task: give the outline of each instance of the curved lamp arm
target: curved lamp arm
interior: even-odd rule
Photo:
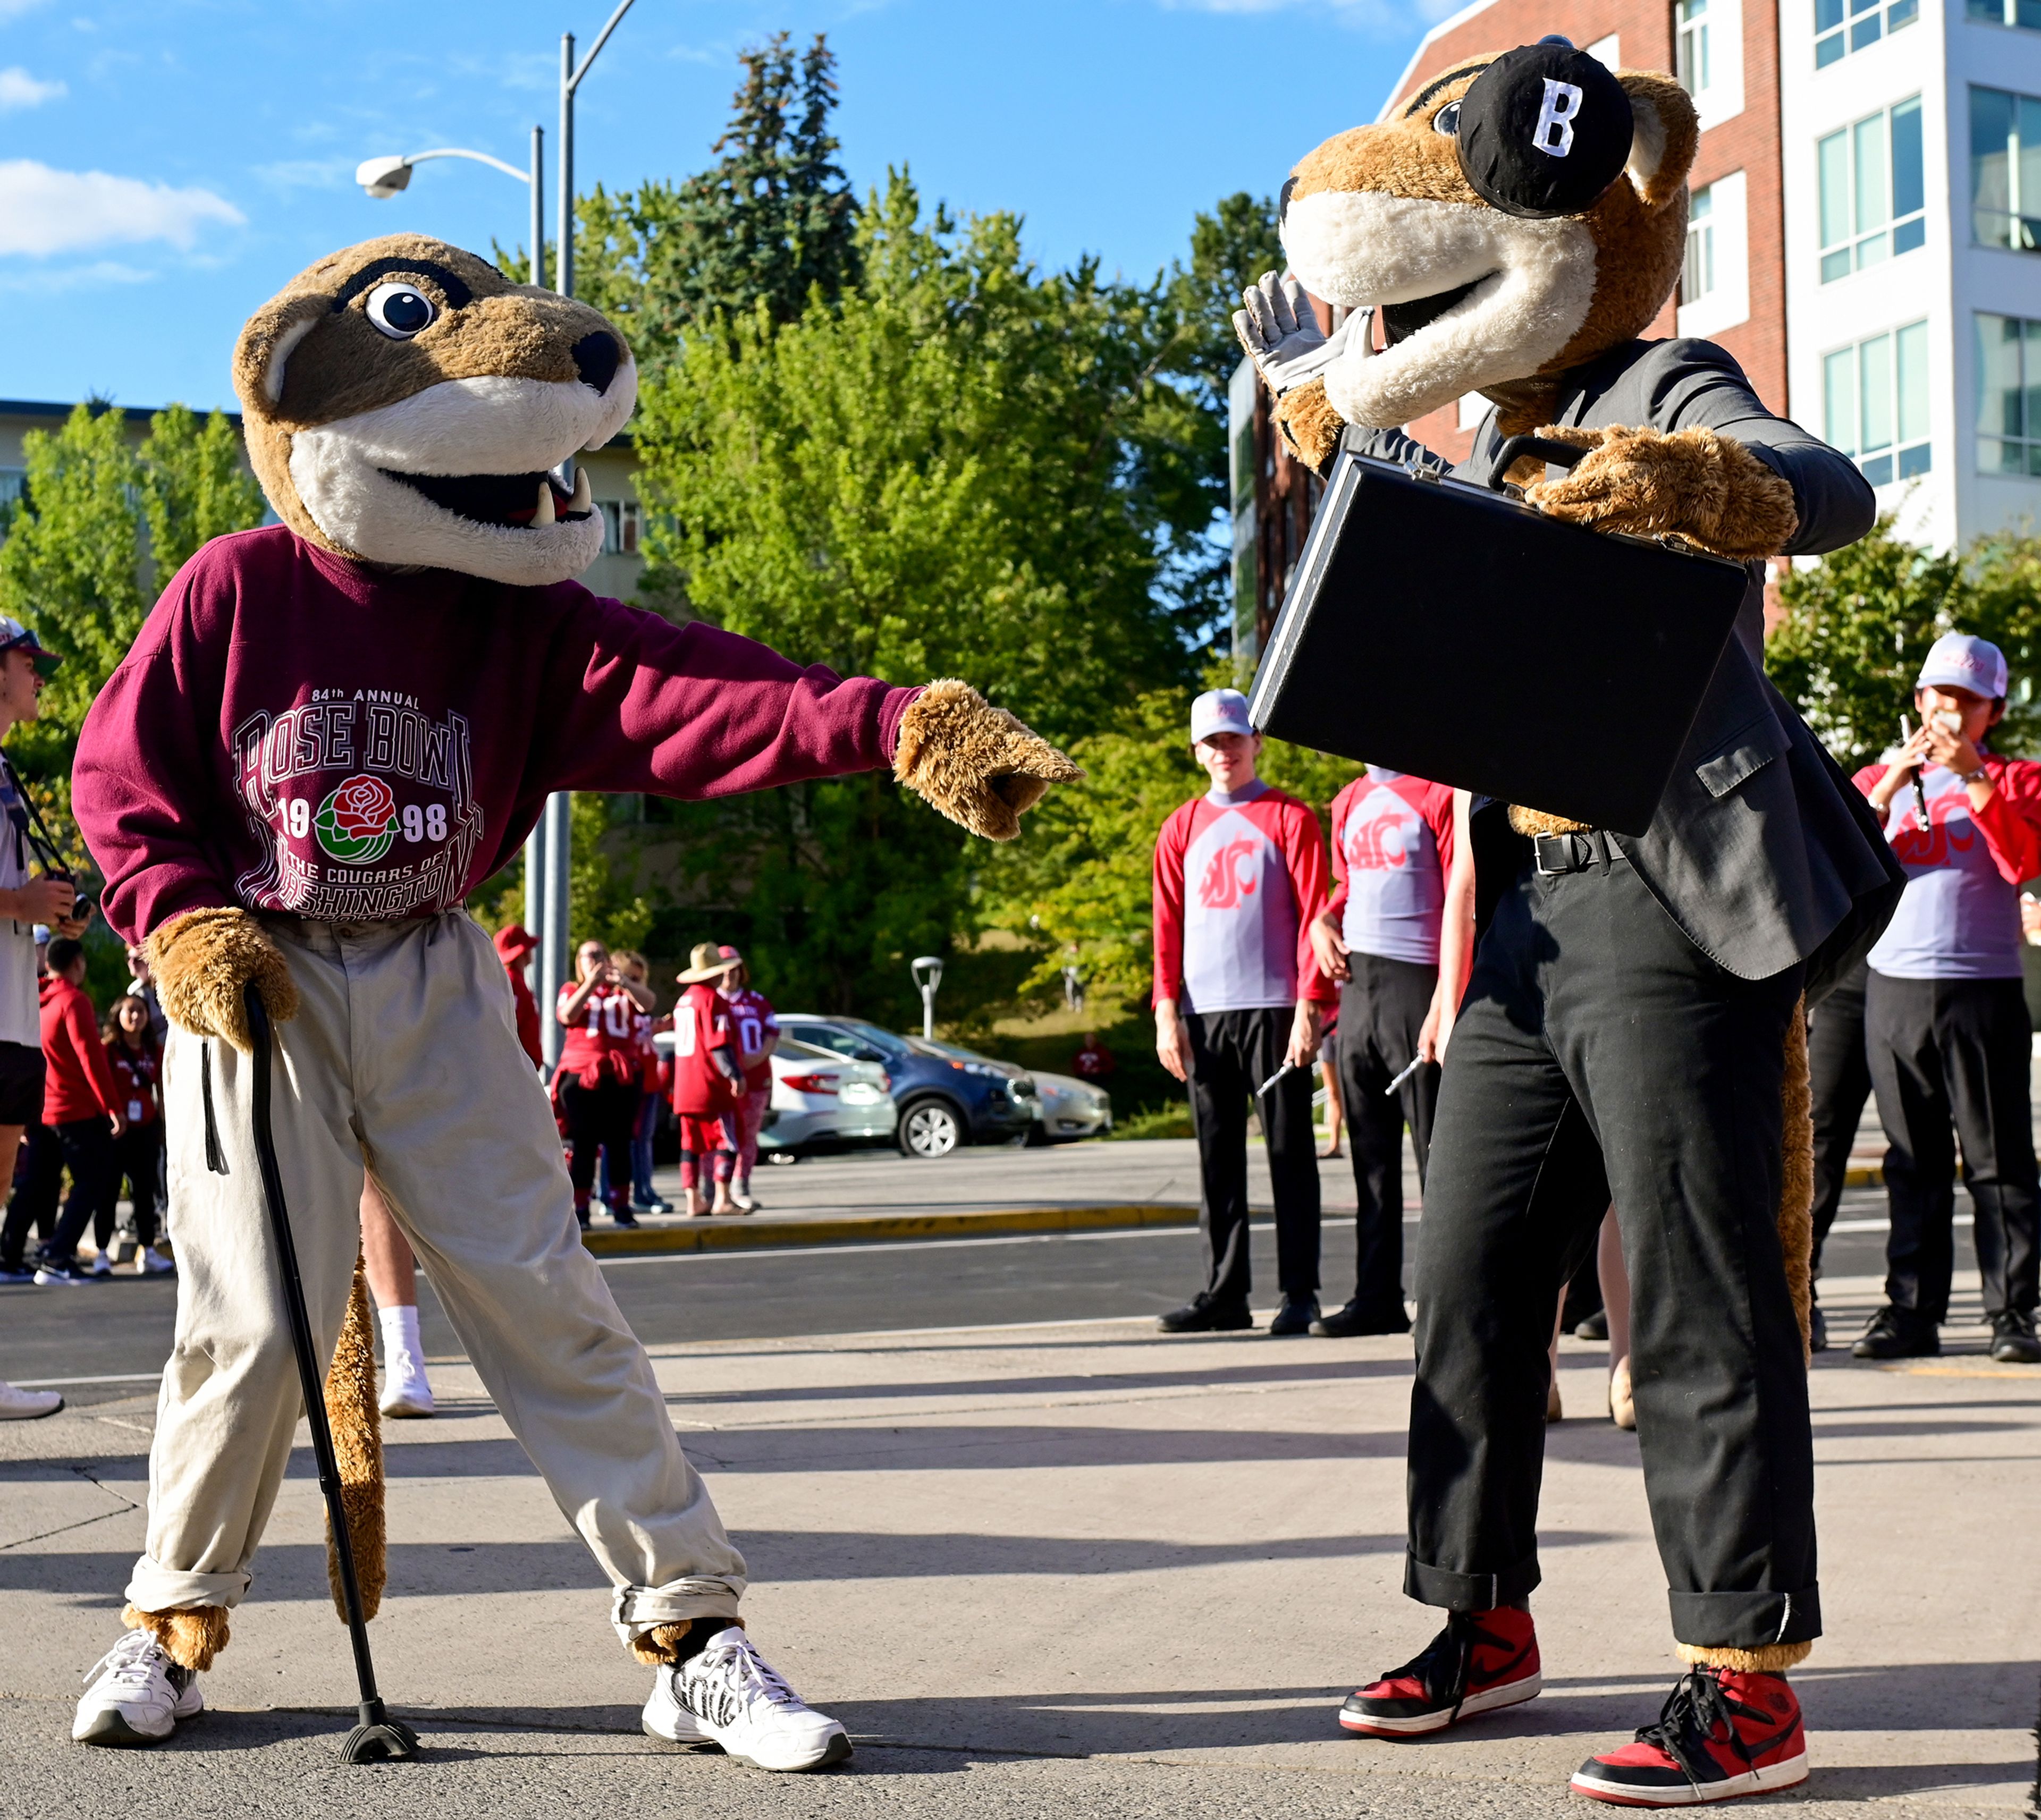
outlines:
[[[374,198],[387,198],[407,188],[412,167],[428,159],[452,157],[484,163],[528,185],[532,181],[530,173],[489,154],[461,148],[438,148],[400,156],[386,155],[364,161],[357,168],[355,181]]]

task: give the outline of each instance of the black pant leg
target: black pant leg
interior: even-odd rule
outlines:
[[[578,1201],[585,1200],[592,1189],[601,1137],[601,1121],[599,1091],[582,1086],[577,1077],[561,1085],[559,1095],[561,1107],[567,1115],[570,1182]]]
[[[1244,1013],[1191,1014],[1183,1019],[1192,1059],[1188,1095],[1199,1152],[1201,1182],[1200,1221],[1207,1251],[1206,1296],[1223,1305],[1245,1307],[1251,1289],[1246,1150],[1248,1097],[1265,1075],[1249,1081],[1238,1022]]]
[[[2031,1034],[2021,980],[2011,979],[1944,981],[1939,996],[1935,1028],[1961,1149],[1963,1178],[1974,1206],[1974,1239],[1982,1281],[1984,1314],[1988,1320],[2011,1308],[2031,1312],[2036,1304],[2037,1222],[2041,1222],[2029,1093]]]
[[[52,1128],[39,1124],[29,1127],[25,1137],[23,1156],[0,1236],[0,1258],[10,1268],[20,1268],[24,1258],[28,1232],[32,1227],[39,1230],[45,1250],[56,1228],[55,1211],[62,1181],[63,1157],[61,1141]]]
[[[1818,1274],[1824,1242],[1833,1224],[1846,1183],[1849,1156],[1872,1083],[1866,1048],[1864,1008],[1868,969],[1860,965],[1814,1007],[1810,1019],[1809,1045],[1814,1150],[1813,1239],[1812,1261]]]
[[[1371,1310],[1400,1309],[1402,1300],[1402,1139],[1408,1124],[1422,1182],[1426,1171],[1436,1101],[1439,1069],[1429,1064],[1390,1098],[1385,1090],[1413,1057],[1436,983],[1436,969],[1412,962],[1357,953],[1350,957],[1353,977],[1343,991],[1341,1026],[1366,1033],[1360,1054],[1348,1065],[1342,1082],[1350,1128],[1357,1200],[1355,1301]]]
[[[1294,1071],[1255,1102],[1264,1131],[1273,1197],[1279,1287],[1284,1298],[1307,1301],[1318,1289],[1321,1236],[1321,1197],[1312,1112],[1312,1075],[1308,1068]],[[1281,1069],[1294,1021],[1294,1007],[1271,1008],[1230,1014],[1242,1021],[1249,1093]]]
[[[1886,1293],[1890,1304],[1940,1323],[1947,1316],[1953,1262],[1954,1182],[1956,1163],[1951,1107],[1933,1026],[1937,980],[1893,978],[1872,971],[1866,997],[1866,1042],[1879,1118],[1888,1144],[1883,1167],[1890,1216]]]
[[[144,1247],[154,1244],[158,1234],[158,1190],[159,1167],[164,1148],[164,1126],[159,1119],[131,1127],[122,1140],[124,1171],[129,1183],[136,1238]]]
[[[1408,1436],[1409,1544],[1404,1589],[1411,1597],[1456,1611],[1479,1611],[1528,1594],[1539,1580],[1536,1533],[1544,1446],[1549,1342],[1564,1257],[1592,1233],[1609,1199],[1600,1152],[1544,1034],[1545,1008],[1538,977],[1540,939],[1521,882],[1503,897],[1481,946],[1443,1072],[1415,1282],[1417,1369]]]
[[[598,1091],[602,1102],[601,1117],[601,1142],[608,1159],[609,1198],[612,1206],[628,1210],[631,1183],[631,1150],[641,1090],[636,1081],[608,1083]]]
[[[107,1177],[115,1159],[111,1128],[102,1117],[67,1122],[56,1128],[64,1162],[71,1176],[71,1188],[48,1248],[52,1255],[60,1258],[71,1256],[87,1225],[98,1212]]]

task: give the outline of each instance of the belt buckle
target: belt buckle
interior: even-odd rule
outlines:
[[[1539,875],[1548,878],[1567,875],[1584,869],[1592,858],[1592,846],[1584,853],[1577,844],[1585,838],[1571,831],[1562,833],[1539,835],[1534,843],[1534,862]],[[1554,866],[1547,864],[1547,854],[1564,843],[1565,863]]]

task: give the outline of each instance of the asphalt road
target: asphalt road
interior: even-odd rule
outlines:
[[[1163,1311],[1180,1304],[1199,1286],[1200,1251],[1194,1228],[906,1242],[605,1260],[604,1268],[624,1315],[647,1344],[1111,1318]],[[0,1288],[0,1374],[18,1382],[58,1382],[74,1403],[134,1394],[138,1382],[157,1373],[170,1349],[174,1315],[174,1285],[124,1275],[78,1288]],[[1839,1232],[1831,1236],[1824,1268],[1839,1277],[1882,1274],[1883,1194],[1876,1190],[1846,1194],[1840,1222],[1880,1221],[1879,1232]],[[1351,1223],[1327,1216],[1322,1273],[1327,1307],[1345,1300],[1353,1264]],[[428,1357],[456,1356],[460,1346],[427,1286],[421,1285],[422,1323]],[[1272,1305],[1276,1277],[1272,1228],[1256,1228],[1253,1251],[1257,1306]],[[1968,1245],[1959,1233],[1958,1270],[1972,1269]],[[1414,1220],[1406,1228],[1406,1258],[1418,1239]]]

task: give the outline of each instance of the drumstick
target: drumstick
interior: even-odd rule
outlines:
[[[1261,1083],[1256,1091],[1257,1098],[1266,1094],[1288,1076],[1297,1071],[1294,1064],[1287,1062]]]
[[[1421,1055],[1417,1057],[1400,1072],[1394,1077],[1384,1091],[1384,1097],[1393,1097],[1404,1083],[1409,1081],[1424,1064],[1425,1059]]]

